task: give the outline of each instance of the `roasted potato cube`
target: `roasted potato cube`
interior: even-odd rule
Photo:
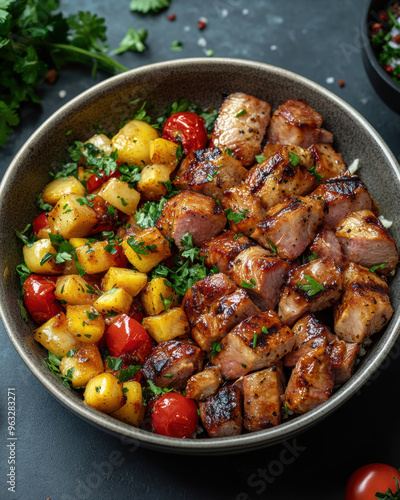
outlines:
[[[82,343],[73,335],[69,331],[65,315],[62,311],[60,313],[49,320],[34,331],[34,339],[55,355],[64,356],[71,350],[82,347]]]
[[[94,345],[81,346],[75,353],[69,353],[65,356],[63,358],[60,363],[59,368],[62,375],[67,377],[71,377],[73,387],[81,387],[86,385],[90,379],[104,372],[104,365],[98,348]]]
[[[114,267],[110,267],[102,281],[102,287],[104,291],[108,291],[114,287],[118,287],[123,289],[132,297],[136,296],[143,288],[147,282],[147,275],[134,270]]]
[[[178,144],[168,140],[162,138],[158,138],[150,142],[150,159],[153,164],[162,164],[171,166],[171,171],[175,169],[178,163],[178,160],[176,155],[176,151],[178,148]]]
[[[78,275],[68,275],[57,278],[56,287],[54,291],[55,296],[57,299],[65,301],[68,305],[76,305],[93,304],[98,296],[93,287],[93,286],[86,282],[84,278]]]
[[[168,242],[157,228],[153,227],[149,227],[139,232],[135,235],[122,242],[122,246],[126,256],[129,261],[139,272],[147,273],[154,267],[171,255],[169,244]]]
[[[96,225],[98,221],[97,220],[96,212],[90,207],[86,205],[80,205],[78,201],[79,196],[75,194],[62,196],[55,206],[51,211],[48,216],[50,228],[53,234],[60,234],[66,239],[77,237],[86,237]]]
[[[130,188],[129,184],[116,178],[112,178],[105,182],[99,192],[99,195],[110,204],[127,215],[132,215],[136,210],[140,199],[140,195],[134,188]]]
[[[144,308],[147,315],[153,316],[158,314],[165,310],[165,307],[170,308],[178,304],[178,296],[171,286],[168,285],[165,278],[159,277],[153,279],[143,288],[141,295],[141,300]]]
[[[37,238],[40,239],[49,239],[50,237],[51,230],[50,227],[45,227],[38,230],[38,232],[36,234]]]
[[[66,318],[68,326],[70,332],[82,342],[86,344],[93,344],[98,342],[103,336],[105,329],[105,321],[95,308],[87,305],[69,305],[66,309]]]
[[[86,170],[83,166],[79,166],[78,169],[78,177],[81,182],[87,182],[90,177],[94,174],[88,170]]]
[[[108,372],[104,372],[90,379],[87,383],[84,393],[84,402],[88,405],[104,413],[113,413],[125,404],[125,399],[122,388],[122,385],[114,375]]]
[[[143,421],[145,408],[143,403],[141,383],[134,381],[130,381],[123,383],[123,391],[127,402],[119,409],[111,414],[111,416],[119,420],[139,428]]]
[[[176,338],[189,332],[190,329],[187,317],[184,311],[180,306],[169,310],[158,315],[147,317],[143,319],[143,325],[151,337],[158,343]]]
[[[104,134],[95,134],[84,143],[84,144],[88,144],[88,143],[92,144],[97,147],[100,151],[103,151],[106,156],[109,156],[113,150],[111,140]],[[81,151],[85,150],[82,146]]]
[[[98,241],[89,245],[85,245],[77,248],[76,253],[79,264],[83,267],[87,274],[97,274],[108,270],[112,266],[117,266],[121,260],[120,248],[117,244],[111,245],[106,241]]]
[[[105,314],[112,311],[120,314],[124,313],[128,313],[132,303],[132,297],[122,288],[113,288],[108,291],[104,293],[96,300],[94,304],[95,308],[103,314]]]
[[[86,191],[82,183],[77,179],[73,176],[69,176],[65,178],[58,178],[46,185],[42,193],[42,198],[44,202],[53,205],[57,203],[62,196],[73,194],[80,196],[85,196]]]
[[[155,129],[145,122],[137,120],[132,120],[125,125],[112,139],[112,148],[118,150],[118,157],[120,161],[142,166],[150,163],[150,153],[149,149],[151,140],[158,138],[159,134]]]
[[[137,185],[137,189],[141,192],[143,197],[147,200],[157,200],[166,194],[167,189],[163,183],[167,182],[170,178],[171,168],[167,165],[156,164],[152,165],[148,165],[143,168],[141,172],[141,177]]]
[[[41,262],[47,253],[57,254],[49,239],[42,239],[37,241],[30,247],[26,245],[23,248],[23,254],[26,265],[33,273],[51,275],[62,274],[64,266],[55,264],[54,258],[51,258],[41,265]]]
[[[63,275],[78,275],[79,273],[76,263],[75,259],[73,257],[71,260],[67,260],[64,264]]]
[[[71,238],[69,241],[70,244],[76,248],[77,248],[84,245],[90,241],[86,238]]]

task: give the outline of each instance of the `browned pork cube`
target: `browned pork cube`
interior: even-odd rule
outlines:
[[[187,233],[192,234],[194,246],[199,246],[205,241],[215,236],[220,233],[226,224],[227,219],[221,206],[211,197],[207,196],[191,191],[183,191],[178,194],[167,201],[157,222],[157,227],[164,236],[172,238],[181,250],[183,247],[181,242],[183,236]]]
[[[199,401],[200,417],[203,425],[209,436],[214,438],[219,437],[235,436],[241,434],[243,421],[242,415],[243,399],[240,389],[236,386],[230,385],[225,385],[215,394],[202,401]]]
[[[223,381],[219,368],[215,366],[210,366],[194,375],[188,380],[186,388],[185,396],[190,399],[201,400],[206,398],[216,393]]]
[[[231,150],[234,157],[241,161],[244,166],[248,166],[254,163],[256,155],[260,154],[261,150],[261,144],[271,117],[271,107],[267,102],[243,93],[232,93],[223,102],[215,123],[211,139],[211,143],[223,151],[227,149]]]
[[[338,337],[348,342],[360,343],[366,338],[381,330],[389,321],[393,313],[393,310],[390,303],[388,286],[386,280],[365,268],[350,262],[345,268],[343,273],[344,281],[343,287],[344,291],[340,301],[334,306],[334,318],[335,324],[334,329]]]
[[[348,170],[343,160],[341,154],[335,151],[331,144],[323,144],[319,143],[311,145],[308,149],[314,161],[315,166],[315,170],[318,175],[322,176],[322,180],[326,180],[343,174]]]
[[[336,228],[336,234],[342,247],[344,256],[349,260],[368,268],[373,268],[377,266],[376,271],[380,274],[388,274],[398,265],[398,253],[395,241],[390,235],[379,219],[370,210],[363,210],[351,213],[337,223]]]
[[[287,284],[281,295],[278,312],[283,322],[291,326],[302,316],[308,312],[314,312],[319,311],[331,306],[339,299],[342,292],[343,279],[340,267],[330,258],[317,259],[293,269],[290,272],[287,280]]]
[[[150,380],[159,387],[173,388],[179,391],[185,387],[188,379],[195,373],[202,369],[203,361],[203,357],[200,348],[187,342],[174,340],[162,342],[155,347],[146,361],[142,369],[145,380]]]
[[[273,114],[267,136],[270,143],[291,144],[306,148],[315,143],[332,143],[333,139],[333,135],[322,127],[323,117],[304,101],[300,100],[288,100],[277,109]]]
[[[298,414],[303,414],[313,409],[325,401],[331,396],[334,385],[334,376],[332,371],[331,362],[326,347],[321,346],[304,354],[298,361],[291,374],[285,393],[286,403],[289,409]]]
[[[303,197],[287,200],[280,203],[268,211],[266,219],[258,225],[252,236],[252,237],[267,249],[277,253],[278,256],[284,259],[293,260],[301,255],[314,238],[318,228],[322,222],[324,217],[324,204],[322,201],[310,198]]]
[[[281,418],[281,412],[283,396],[285,389],[285,380],[281,361],[278,364],[272,367],[247,375],[243,379],[243,393],[244,399],[243,403],[244,417],[244,427],[251,432],[257,431],[279,425]]]
[[[231,263],[228,269],[229,274],[238,285],[246,288],[252,300],[261,310],[274,309],[278,303],[280,290],[290,269],[290,265],[285,261],[274,256],[269,252],[259,246],[252,246],[242,251]]]
[[[267,142],[264,147],[262,151],[262,156],[266,158],[267,159],[276,153],[282,146],[282,144],[273,144],[269,142]]]
[[[347,261],[343,255],[341,246],[339,240],[332,229],[327,225],[323,225],[318,231],[312,243],[308,249],[307,256],[308,254],[308,259],[317,258],[322,258],[331,257],[339,266],[343,266]]]
[[[220,199],[222,198],[223,192],[230,188],[238,185],[247,177],[248,173],[247,169],[243,167],[240,161],[217,148],[200,150],[191,153],[183,160],[177,174],[179,176],[172,183],[182,190],[187,189]]]
[[[241,322],[225,337],[220,346],[221,348],[220,352],[212,359],[212,363],[219,367],[222,375],[224,379],[236,379],[253,371],[273,366],[291,350],[295,341],[292,330],[282,322],[274,311],[265,311],[267,312],[257,314]]]
[[[251,246],[257,245],[254,241],[249,240],[246,236],[229,231],[227,231],[203,243],[200,250],[200,256],[205,258],[204,263],[211,268],[215,265],[221,273],[227,273],[229,263],[243,250]]]
[[[360,348],[358,344],[353,343],[349,343],[339,339],[336,335],[331,334],[330,338],[330,342],[327,347],[332,367],[332,370],[335,378],[334,385],[340,385],[349,380],[354,370],[357,358]]]

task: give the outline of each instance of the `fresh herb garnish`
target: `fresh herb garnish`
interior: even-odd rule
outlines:
[[[59,367],[62,357],[58,355],[54,355],[52,352],[48,351],[48,357],[44,359],[43,363],[55,376],[61,380],[63,384],[66,388],[71,389],[72,376],[74,368],[70,368],[67,372],[65,376],[61,374]]]
[[[267,334],[269,334],[268,328],[264,326],[263,326],[261,330],[263,334],[269,335]]]
[[[249,283],[243,280],[242,279],[241,284],[240,286],[244,288],[250,289],[254,289],[256,285],[254,278],[251,278]]]
[[[143,13],[141,14],[146,14],[150,12],[155,13],[162,9],[167,8],[170,4],[171,0],[131,0],[130,6],[130,10],[136,12]]]
[[[227,148],[225,149],[225,153],[229,155],[229,156],[233,156],[233,153],[231,149]]]
[[[247,113],[247,111],[248,110],[244,109],[242,110],[235,115],[235,118],[237,118]]]
[[[121,54],[127,51],[140,52],[145,51],[146,47],[144,43],[147,37],[147,31],[142,29],[138,31],[131,27],[130,27],[124,37],[121,41],[119,47],[113,50],[111,54]]]
[[[213,359],[216,354],[217,356],[217,353],[221,352],[221,346],[219,342],[215,342],[212,346],[210,355],[210,359]]]
[[[155,227],[158,219],[161,215],[164,206],[166,202],[166,198],[162,198],[158,201],[152,201],[146,202],[142,208],[137,210],[135,214],[135,218],[138,225],[143,229],[150,227]]]
[[[181,52],[183,49],[183,44],[181,41],[177,40],[172,40],[170,48],[171,52]]]
[[[258,164],[259,164],[265,161],[267,158],[261,155],[256,155],[255,158]]]
[[[275,254],[279,253],[277,252],[277,248],[275,244],[268,238],[266,238],[268,243],[269,243],[271,251]]]
[[[200,248],[196,247],[193,243],[193,239],[192,235],[188,232],[183,235],[183,236],[181,240],[181,243],[184,249],[183,253],[182,251],[182,256],[191,260],[192,264],[196,259],[199,259],[200,253]]]
[[[316,171],[316,167],[314,164],[313,167],[307,171],[312,175],[313,175],[316,181],[316,182],[320,183],[323,177],[323,176],[317,173]]]
[[[227,217],[227,219],[237,224],[239,223],[246,218],[246,214],[250,211],[247,209],[237,212],[233,212],[231,208],[229,208],[224,210],[225,213]]]
[[[255,348],[257,344],[257,342],[258,336],[256,332],[253,337],[252,341],[250,345],[253,348]]]
[[[119,382],[123,383],[135,377],[140,369],[141,369],[142,365],[130,365],[128,368],[124,369],[120,369],[120,371],[118,377]]]
[[[384,269],[388,264],[388,262],[384,262],[384,263],[374,266],[368,270],[372,273],[373,273],[377,270],[380,269]]]
[[[23,231],[19,231],[15,229],[14,231],[16,235],[23,243],[29,247],[31,247],[38,239],[33,233],[33,228],[32,224],[27,224],[27,225]]]
[[[289,152],[290,160],[289,160],[291,165],[293,166],[297,166],[300,162],[300,157],[296,154],[292,152]]]
[[[303,290],[310,297],[314,296],[315,295],[320,292],[325,290],[324,286],[319,283],[316,279],[306,274],[304,274],[304,278],[307,282],[307,284],[300,282],[295,284],[296,288]]]

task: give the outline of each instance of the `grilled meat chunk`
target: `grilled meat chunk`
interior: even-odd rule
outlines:
[[[216,237],[206,241],[201,247],[200,252],[200,257],[205,257],[204,263],[211,268],[215,266],[223,273],[227,273],[229,263],[243,250],[257,244],[253,241],[249,240],[246,236],[234,233],[233,231],[229,231],[216,236]]]
[[[343,160],[341,154],[336,152],[333,148],[331,144],[322,144],[320,143],[311,145],[308,149],[314,161],[315,166],[315,170],[318,175],[322,176],[322,180],[325,180],[342,175],[348,170]]]
[[[329,226],[333,227],[343,218],[349,213],[360,210],[369,210],[373,209],[374,203],[364,183],[360,180],[358,176],[354,175],[329,179],[318,187],[310,196],[316,198],[322,197],[326,204],[327,212],[325,215],[325,221]]]
[[[215,394],[202,401],[199,401],[200,417],[203,425],[210,437],[222,437],[238,435],[241,433],[243,420],[242,416],[243,398],[240,390],[237,386],[231,385],[225,385]]]
[[[296,196],[303,196],[309,193],[318,186],[315,177],[309,171],[312,167],[312,160],[309,152],[297,146],[289,145],[281,148],[273,155],[258,166],[252,169],[244,183],[250,190],[251,194],[260,199],[263,206],[267,210],[286,199]]]
[[[267,159],[276,153],[282,146],[282,144],[273,144],[269,142],[267,142],[264,147],[262,151],[262,156],[263,156]]]
[[[284,282],[286,276],[290,269],[290,265],[285,261],[274,256],[269,252],[259,246],[253,246],[242,251],[231,263],[228,268],[228,273],[239,286],[244,286],[255,304],[262,310],[271,309],[275,308],[279,300],[280,289]]]
[[[324,217],[324,202],[315,199],[303,197],[303,198],[293,198],[280,203],[268,211],[266,219],[258,225],[252,236],[252,237],[267,249],[277,252],[278,256],[284,259],[293,260],[301,255],[314,238],[318,228]]]
[[[203,357],[200,348],[188,342],[173,340],[162,342],[155,347],[146,361],[142,368],[142,372],[146,380],[150,380],[156,385],[160,387],[173,388],[179,391],[185,387],[188,379],[195,373],[202,369],[203,361]]]
[[[381,274],[388,274],[398,265],[398,253],[395,241],[390,235],[379,219],[369,210],[362,210],[349,214],[337,223],[335,227],[337,236],[343,249],[344,256],[349,260],[368,268],[379,266],[375,271]]]
[[[274,311],[265,311],[267,312],[257,314],[248,318],[235,327],[224,339],[221,343],[221,351],[212,359],[212,363],[220,368],[223,379],[235,379],[245,375],[253,371],[273,366],[291,350],[294,344],[295,340],[293,333],[290,328],[283,323]]]
[[[390,303],[388,286],[386,280],[371,272],[367,269],[353,263],[349,263],[345,268],[343,274],[343,284],[344,292],[340,300],[334,307],[334,330],[338,337],[348,342],[360,343],[366,338],[381,330],[389,321],[393,313],[393,310]]]
[[[283,396],[285,388],[285,380],[281,361],[278,364],[272,367],[247,375],[243,379],[243,391],[244,399],[243,403],[244,417],[244,427],[251,432],[258,431],[278,425],[281,420],[281,411]]]
[[[172,238],[178,247],[182,249],[181,239],[187,232],[192,235],[194,245],[199,246],[205,241],[219,234],[225,226],[227,219],[221,207],[213,198],[191,191],[183,191],[178,194],[167,201],[157,222],[157,227],[164,236]]]
[[[289,273],[286,286],[282,293],[279,305],[278,313],[283,322],[291,326],[302,316],[308,312],[316,312],[331,306],[339,299],[342,291],[343,280],[340,267],[336,265],[332,258],[327,258],[323,259],[317,259],[293,269]]]
[[[211,365],[212,366],[207,367],[202,371],[194,375],[188,380],[186,388],[185,396],[190,399],[201,400],[211,396],[216,393],[223,381],[219,368]]]
[[[306,148],[316,143],[332,143],[333,139],[333,135],[321,127],[323,120],[322,116],[304,101],[300,100],[288,100],[277,109],[273,114],[267,136],[270,143],[291,144]]]
[[[233,153],[233,156],[242,162],[243,166],[249,166],[253,164],[255,160],[255,156],[261,153],[261,144],[271,117],[271,107],[267,102],[243,93],[232,93],[223,102],[215,123],[210,143],[224,151],[229,148]]]
[[[317,234],[309,248],[307,253],[309,257],[315,257],[315,253],[319,258],[331,257],[339,266],[343,266],[347,261],[343,255],[341,246],[339,240],[332,229],[328,225],[324,225],[324,226],[320,228]]]
[[[353,343],[349,343],[339,339],[336,335],[330,334],[330,342],[327,347],[332,367],[332,369],[335,379],[334,381],[335,385],[340,385],[349,380],[353,372],[360,348],[358,344]]]
[[[221,152],[218,148],[199,150],[191,153],[183,160],[177,174],[178,178],[173,181],[173,184],[182,190],[187,189],[220,199],[222,198],[223,192],[232,187],[239,185],[247,176],[248,172],[242,165],[240,161],[225,153]]]
[[[326,347],[320,346],[304,354],[298,361],[292,372],[285,393],[287,407],[297,414],[303,414],[313,409],[325,401],[331,396],[334,385],[334,377],[328,352]]]

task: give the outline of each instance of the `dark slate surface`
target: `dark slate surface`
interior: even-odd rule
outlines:
[[[399,465],[400,432],[398,424],[397,380],[400,375],[400,347],[398,343],[374,378],[349,402],[324,422],[287,443],[246,455],[204,458],[172,456],[135,448],[103,433],[70,413],[47,392],[25,366],[0,326],[0,420],[1,436],[0,459],[0,498],[27,500],[109,500],[130,498],[149,499],[203,498],[250,499],[342,499],[346,480],[353,470],[366,463],[381,462]],[[154,17],[129,14],[128,2],[61,1],[62,12],[71,13],[79,9],[95,10],[107,19],[110,46],[115,48],[129,26],[148,28],[148,50],[143,54],[125,54],[119,58],[128,68],[175,58],[203,56],[205,50],[200,44],[202,38],[217,56],[236,57],[270,63],[294,71],[327,87],[351,104],[373,124],[399,158],[400,118],[381,102],[368,81],[361,60],[360,15],[365,2],[361,0],[328,1],[290,0],[277,2],[262,0],[228,0],[196,1],[174,0],[170,9]],[[108,75],[100,74],[93,81],[87,69],[71,68],[63,71],[56,86],[43,85],[40,91],[43,98],[42,105],[24,108],[22,125],[0,154],[2,175],[15,154],[32,132],[63,103]],[[7,491],[6,401],[8,388],[15,388],[17,403],[16,480],[16,494]],[[184,50],[178,54],[169,51],[170,42],[176,39],[183,42]],[[200,15],[209,19],[208,27],[200,33],[196,26]],[[169,22],[166,17],[171,13],[177,14],[176,22]],[[338,79],[346,80],[345,88],[339,88]],[[67,91],[64,100],[59,97],[59,90]]]

